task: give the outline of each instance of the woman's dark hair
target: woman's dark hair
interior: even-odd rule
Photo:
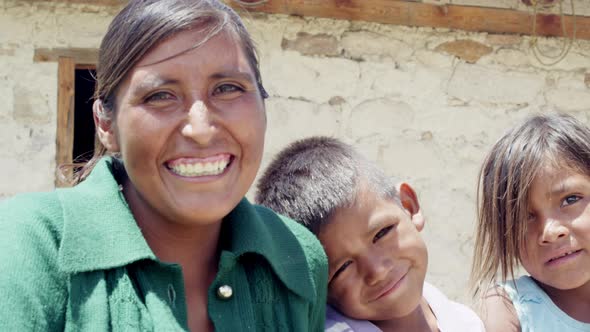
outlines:
[[[107,120],[113,119],[116,112],[116,91],[129,72],[154,46],[180,32],[194,28],[198,28],[205,32],[206,37],[187,49],[187,51],[201,45],[213,36],[222,30],[233,34],[241,45],[254,74],[262,99],[267,98],[267,93],[263,88],[255,46],[240,17],[228,6],[217,0],[131,0],[113,20],[109,26],[100,46],[96,71],[96,85],[94,98],[102,104],[102,111],[97,115]],[[97,138],[94,155],[75,175],[71,182],[75,184],[81,182],[90,172],[98,160],[108,152]]]

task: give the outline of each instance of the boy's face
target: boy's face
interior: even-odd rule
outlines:
[[[427,267],[427,249],[419,233],[424,223],[414,191],[404,183],[399,190],[403,207],[394,201],[382,198],[368,190],[361,190],[357,200],[351,207],[338,209],[327,224],[322,228],[318,236],[324,247],[329,261],[329,276],[328,301],[346,315],[353,318],[375,321],[393,319],[406,316],[417,308],[422,298],[422,290]]]

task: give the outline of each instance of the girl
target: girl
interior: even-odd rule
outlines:
[[[496,143],[487,157],[480,172],[479,217],[472,274],[476,293],[483,291],[483,317],[488,331],[561,331],[590,331],[590,129],[571,116],[555,114],[532,117],[508,132]],[[529,274],[514,280],[515,269],[521,267]]]

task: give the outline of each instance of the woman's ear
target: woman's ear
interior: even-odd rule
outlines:
[[[405,183],[398,184],[398,190],[402,207],[408,211],[414,224],[418,231],[420,231],[424,228],[425,220],[422,214],[419,203],[418,198],[413,188],[409,184]]]
[[[119,148],[118,144],[115,130],[112,119],[106,116],[104,106],[101,100],[98,99],[93,102],[93,117],[97,134],[100,141],[105,148],[110,152],[119,152]]]

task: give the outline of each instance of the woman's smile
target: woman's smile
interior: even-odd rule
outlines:
[[[165,164],[170,171],[176,175],[189,178],[198,178],[222,175],[230,165],[234,157],[230,154],[224,153],[204,158],[188,157],[184,157],[167,161]]]

